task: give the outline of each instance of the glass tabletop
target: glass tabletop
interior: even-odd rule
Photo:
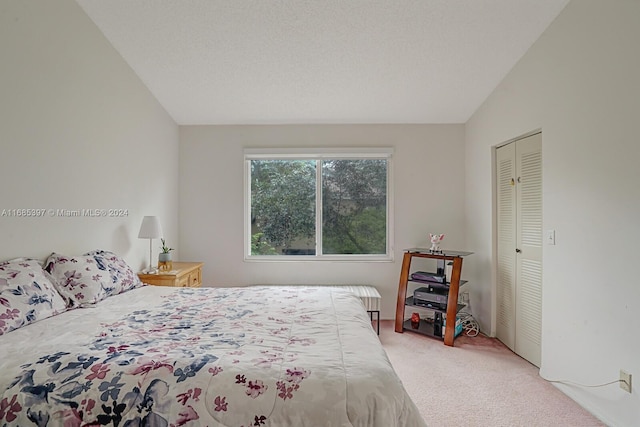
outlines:
[[[462,257],[473,254],[473,252],[462,251],[458,251],[443,249],[440,251],[432,251],[428,248],[411,248],[403,250],[406,252],[415,253],[421,253],[434,255],[438,255],[454,257]]]

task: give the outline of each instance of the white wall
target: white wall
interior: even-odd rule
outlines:
[[[640,376],[640,344],[638,307],[640,296],[636,267],[640,229],[640,183],[638,124],[640,111],[640,1],[573,0],[563,11],[466,125],[466,211],[467,245],[477,251],[473,266],[473,282],[481,285],[482,307],[476,307],[484,328],[491,327],[493,304],[491,274],[495,260],[492,253],[491,147],[534,129],[542,128],[543,152],[543,200],[544,230],[555,229],[557,245],[543,248],[543,327],[541,376],[552,379],[565,379],[584,384],[600,384],[617,380],[621,368]],[[616,426],[640,425],[640,402],[638,390],[629,395],[614,384],[599,388],[559,385],[561,389],[609,425]]]
[[[0,260],[21,256],[43,258],[53,251],[74,254],[98,248],[112,250],[123,255],[134,268],[141,268],[148,259],[148,241],[136,238],[143,215],[159,215],[170,243],[177,244],[178,127],[76,3],[72,0],[38,1],[4,0],[0,9],[0,161],[0,210],[28,208],[57,209],[128,209],[128,216],[99,218],[62,218],[48,215],[37,219],[0,216]]]
[[[189,126],[180,128],[180,245],[183,259],[204,261],[203,278],[205,286],[224,286],[258,284],[323,284],[362,283],[375,285],[382,294],[382,318],[393,318],[403,249],[427,244],[426,233],[446,233],[444,248],[465,250],[463,225],[464,211],[463,196],[464,134],[462,125],[292,125],[288,126]],[[332,146],[394,146],[395,248],[395,262],[243,262],[243,147],[328,147]]]

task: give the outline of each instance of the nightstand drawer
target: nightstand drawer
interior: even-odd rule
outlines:
[[[188,287],[202,287],[202,267],[203,263],[199,262],[173,262],[173,270],[170,271],[160,272],[156,274],[148,274],[138,273],[140,280],[145,283],[157,286]]]
[[[202,283],[201,274],[201,269],[196,269],[198,270],[192,271],[189,275],[188,286],[191,287],[201,287]]]
[[[188,275],[179,279],[177,286],[178,287],[189,287],[190,285],[190,276]]]

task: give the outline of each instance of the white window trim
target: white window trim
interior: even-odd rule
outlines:
[[[324,261],[357,262],[392,262],[394,258],[394,219],[393,214],[394,208],[393,187],[393,148],[387,147],[365,147],[349,148],[340,147],[336,148],[244,148],[244,178],[243,182],[244,200],[244,262],[320,262]],[[251,255],[251,237],[250,233],[251,223],[250,213],[251,209],[251,196],[249,185],[251,181],[250,160],[271,159],[324,159],[322,158],[341,159],[387,159],[387,200],[386,213],[387,217],[386,254],[356,255]],[[322,208],[321,192],[316,191],[316,207],[316,224],[320,223]],[[321,226],[316,235],[317,238],[322,238]],[[321,186],[321,179],[316,179],[316,185]],[[316,172],[321,175],[321,169]]]

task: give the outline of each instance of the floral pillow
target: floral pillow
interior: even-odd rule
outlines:
[[[66,256],[54,253],[46,261],[46,270],[53,276],[57,289],[66,300],[70,307],[82,307],[96,303],[110,296],[124,292],[137,287],[142,286],[142,282],[125,261],[112,252],[102,251],[93,251],[80,256]]]
[[[65,301],[57,291],[50,276],[42,267],[38,260],[25,258],[20,258],[0,263],[0,335],[4,334],[36,321],[44,319],[65,311],[66,307]]]
[[[99,259],[106,265],[111,277],[112,282],[119,291],[116,293],[120,293],[142,286],[143,284],[137,275],[126,262],[119,256],[112,252],[101,250],[94,250],[83,255],[88,256],[93,256],[96,260]]]
[[[45,270],[49,272],[54,279],[54,283],[58,291],[67,302],[68,307],[80,307],[96,303],[116,293],[111,283],[109,274],[105,265],[96,260],[93,256],[68,256],[54,253],[49,256],[45,264]]]

